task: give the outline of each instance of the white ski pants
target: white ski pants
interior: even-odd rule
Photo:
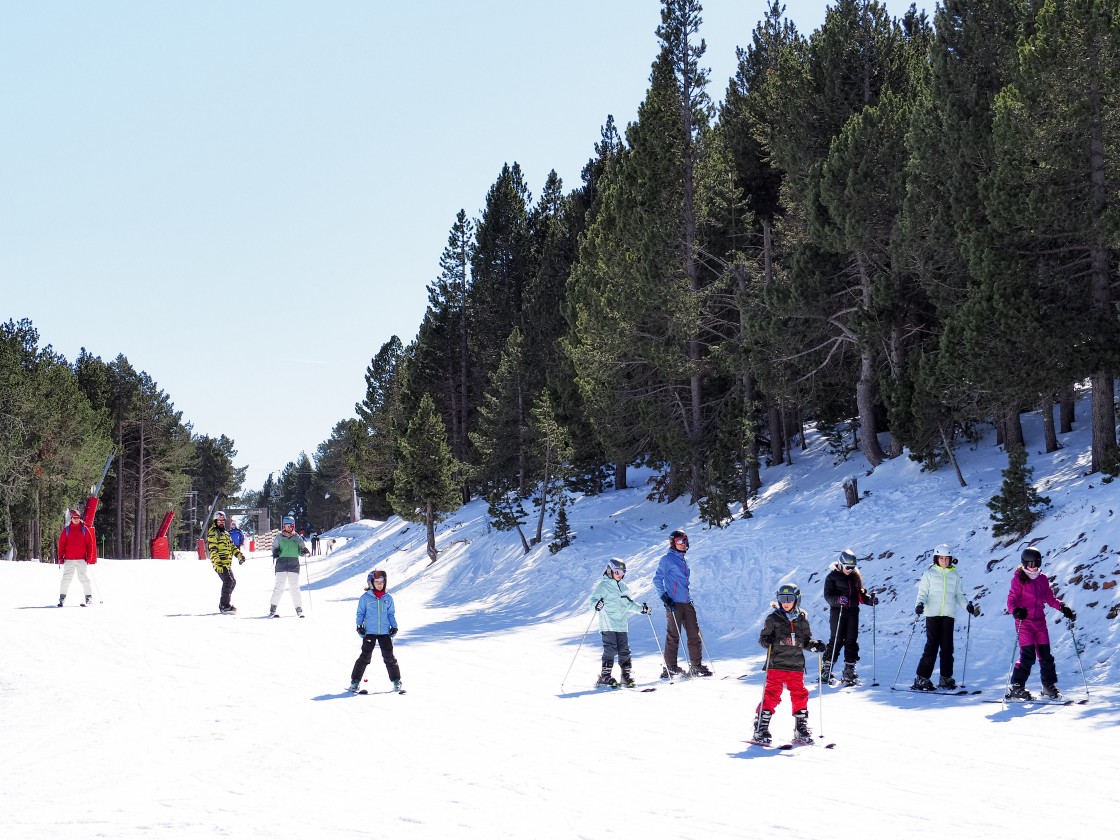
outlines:
[[[80,582],[87,597],[92,595],[91,583],[88,573],[88,563],[84,560],[64,560],[60,589],[60,595],[65,597],[76,570]]]
[[[283,594],[285,587],[289,589],[291,593],[293,604],[295,608],[302,609],[302,604],[298,572],[275,572],[275,584],[271,600],[271,606],[275,607],[279,605],[280,598]]]

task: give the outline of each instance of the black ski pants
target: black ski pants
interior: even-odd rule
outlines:
[[[844,651],[844,663],[849,664],[856,664],[859,660],[858,632],[859,626],[859,612],[858,607],[835,607],[830,609],[830,637],[826,651],[826,660],[830,666],[838,660],[841,651]]]
[[[222,581],[222,585],[219,604],[220,610],[228,609],[231,605],[231,599],[232,593],[236,585],[236,581],[231,567],[220,570],[215,570]]]
[[[616,657],[623,671],[629,671],[631,667],[631,652],[628,640],[628,632],[602,631],[603,653],[602,659],[605,668],[609,662],[612,667]]]
[[[929,679],[932,675],[934,663],[940,653],[940,676],[945,677],[952,677],[954,665],[954,636],[955,618],[946,616],[934,616],[925,618],[927,639],[923,653],[917,668],[917,676]]]
[[[390,680],[394,681],[401,680],[400,671],[397,660],[394,655],[392,638],[387,634],[368,634],[363,637],[361,652],[354,665],[351,676],[351,681],[360,681],[367,667],[370,663],[375,645],[380,646],[382,658]]]
[[[1024,685],[1032,670],[1037,655],[1040,666],[1041,680],[1044,687],[1054,686],[1057,682],[1055,662],[1049,644],[1021,645],[1019,659],[1015,664],[1011,679],[1013,683]]]

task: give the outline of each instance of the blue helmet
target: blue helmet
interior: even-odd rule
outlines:
[[[295,521],[294,517],[290,516],[284,516],[282,519],[282,526],[291,525],[294,529],[295,525]]]

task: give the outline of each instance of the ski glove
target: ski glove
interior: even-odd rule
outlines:
[[[239,564],[243,564],[247,561],[244,555],[240,553],[238,553],[238,560]]]
[[[646,615],[650,615],[652,612],[652,608],[646,603],[642,604],[641,614]]]
[[[365,625],[358,625],[356,628],[357,634],[363,637],[365,636]]]
[[[1026,619],[1028,613],[1026,608],[1022,607],[1017,607],[1012,612],[1013,617],[1018,620],[1022,620]]]
[[[827,644],[821,640],[812,640],[805,646],[808,650],[819,653],[823,653],[827,648]]]
[[[762,634],[759,638],[760,644],[766,646],[772,646],[775,642],[775,636],[772,634]]]
[[[389,632],[388,634],[390,637],[394,637],[397,633],[398,632],[398,628],[396,627],[392,627]]]
[[[969,602],[966,607],[966,611],[971,615],[977,617],[981,616],[981,611],[979,607],[974,604],[973,602]]]
[[[915,615],[922,615],[924,611],[924,603],[918,603],[915,607]]]
[[[1071,621],[1076,621],[1076,613],[1067,605],[1063,605],[1061,608],[1061,614]]]
[[[672,609],[674,603],[668,593],[664,593],[659,597],[665,605],[667,609]]]
[[[849,600],[847,596],[839,596],[837,600],[839,606],[843,607],[847,607],[849,604]]]
[[[871,606],[878,606],[879,600],[877,596],[867,592],[866,590],[861,590],[861,596],[864,603]]]
[[[604,600],[602,597],[594,604],[594,610],[597,612],[602,610],[605,604]]]

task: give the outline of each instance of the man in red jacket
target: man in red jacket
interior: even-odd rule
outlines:
[[[93,534],[82,522],[81,515],[77,510],[70,510],[70,523],[63,527],[58,542],[58,560],[63,566],[63,570],[58,607],[62,607],[71,581],[76,570],[84,591],[85,599],[81,606],[89,606],[92,602],[91,583],[88,574],[88,565],[96,564],[96,549]]]

